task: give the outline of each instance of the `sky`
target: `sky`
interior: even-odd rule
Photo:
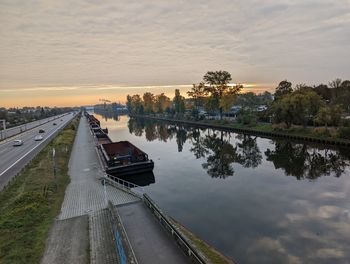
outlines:
[[[258,92],[264,90],[272,91],[281,80],[288,79],[294,84],[303,83],[312,84],[327,83],[335,78],[350,79],[350,0],[214,0],[193,0],[189,1],[161,0],[103,0],[59,0],[0,0],[0,106],[47,105],[56,106],[95,104],[100,98],[124,102],[125,95],[150,91],[156,94],[162,92],[172,96],[176,87],[184,93],[195,83],[199,82],[208,70],[225,70],[231,73],[234,82],[251,84],[249,90]]]

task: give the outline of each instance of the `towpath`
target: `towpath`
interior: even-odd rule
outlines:
[[[42,263],[58,264],[67,263],[118,263],[118,258],[114,246],[113,236],[109,220],[110,215],[106,207],[107,207],[104,187],[99,180],[103,175],[96,155],[94,141],[87,122],[85,118],[81,118],[70,160],[69,167],[69,173],[71,181],[66,190],[64,201],[62,205],[61,212],[50,231],[44,255],[42,259]],[[106,192],[108,199],[112,201],[114,205],[126,204],[141,200],[139,198],[120,190],[110,186],[106,186]]]
[[[64,201],[60,213],[51,229],[47,240],[45,253],[42,259],[42,263],[58,264],[71,263],[119,263],[119,258],[115,248],[110,214],[107,208],[107,200],[111,201],[119,213],[131,245],[136,257],[138,264],[156,264],[166,263],[170,264],[183,263],[190,263],[175,242],[163,229],[140,198],[110,185],[102,186],[100,179],[103,174],[95,148],[95,142],[86,118],[82,117],[80,121],[69,164],[69,173],[71,181],[66,190]]]

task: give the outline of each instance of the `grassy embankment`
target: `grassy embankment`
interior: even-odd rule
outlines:
[[[70,180],[68,174],[68,163],[76,132],[80,120],[77,116],[67,127],[40,152],[0,194],[0,263],[39,263],[45,248],[45,243],[49,229],[53,222],[55,217],[59,214],[64,197],[66,187]],[[56,156],[56,176],[54,176],[53,168],[52,149],[55,148]]]
[[[232,127],[232,128],[252,130],[253,131],[257,131],[275,133],[281,133],[290,135],[294,135],[302,137],[310,137],[322,139],[336,140],[345,141],[350,141],[350,127],[341,127],[337,128],[333,127],[328,128],[322,127],[307,127],[297,126],[293,125],[292,127],[287,129],[282,125],[276,125],[268,123],[258,123],[254,125],[244,125],[236,122],[232,122],[216,120],[207,120],[203,121],[210,124],[214,124]]]
[[[192,245],[198,250],[213,264],[234,264],[235,262],[225,256],[217,250],[204,241],[199,238],[179,223],[175,220],[171,218],[172,219],[170,219],[173,223],[185,237],[191,241]]]

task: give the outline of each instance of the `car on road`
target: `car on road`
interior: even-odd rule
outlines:
[[[58,124],[54,123],[53,123],[54,126]]]
[[[23,140],[14,140],[13,142],[13,146],[19,146],[23,145]]]
[[[40,133],[45,133],[45,130],[44,129],[40,129],[39,132]]]
[[[40,135],[36,135],[38,136],[35,136],[34,140],[37,141],[41,141],[43,138],[44,137]]]

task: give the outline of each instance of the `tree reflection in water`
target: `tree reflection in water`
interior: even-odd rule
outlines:
[[[205,146],[204,145],[204,140],[201,136],[200,130],[198,128],[194,128],[189,135],[191,139],[191,142],[192,146],[190,149],[191,152],[193,152],[196,158],[197,159],[204,158],[209,152]]]
[[[221,137],[219,137],[215,134],[211,135],[206,135],[203,141],[203,144],[206,149],[210,151],[206,158],[206,162],[202,164],[203,168],[206,169],[207,173],[214,178],[225,178],[234,174],[234,170],[232,164],[237,160],[237,156],[236,149],[230,144],[228,140],[223,140],[223,132],[221,132]]]
[[[350,165],[348,159],[338,151],[327,149],[321,150],[309,147],[305,144],[293,143],[286,141],[275,141],[275,150],[268,149],[265,153],[267,160],[273,162],[276,169],[282,168],[287,176],[291,175],[297,178],[298,180],[303,179],[308,179],[312,180],[322,176],[334,175],[336,177],[340,177],[345,171],[346,167]]]
[[[253,137],[249,135],[243,134],[239,134],[238,133],[237,138],[242,140],[236,144],[238,148],[238,155],[237,162],[241,164],[243,167],[248,168],[255,168],[259,166],[261,164],[262,158],[261,152],[258,146],[256,141],[257,137]]]
[[[141,137],[145,132],[145,136],[148,141],[152,141],[156,139],[166,142],[174,138],[177,142],[178,152],[182,152],[184,144],[188,140],[190,146],[189,150],[193,153],[196,159],[202,159],[206,161],[201,165],[212,178],[225,178],[234,174],[234,163],[239,164],[246,168],[256,168],[262,163],[263,157],[258,145],[256,136],[241,134],[236,135],[234,144],[231,143],[231,135],[229,132],[170,124],[164,122],[152,120],[136,119],[131,118],[128,123],[130,133]],[[306,144],[294,143],[282,140],[271,142],[275,146],[274,150],[268,149],[264,152],[266,160],[273,163],[276,169],[282,169],[287,176],[293,176],[299,179],[315,179],[321,176],[333,175],[339,177],[344,173],[347,166],[349,166],[349,151],[344,149],[334,150],[326,149],[320,150],[317,146],[314,147]]]

